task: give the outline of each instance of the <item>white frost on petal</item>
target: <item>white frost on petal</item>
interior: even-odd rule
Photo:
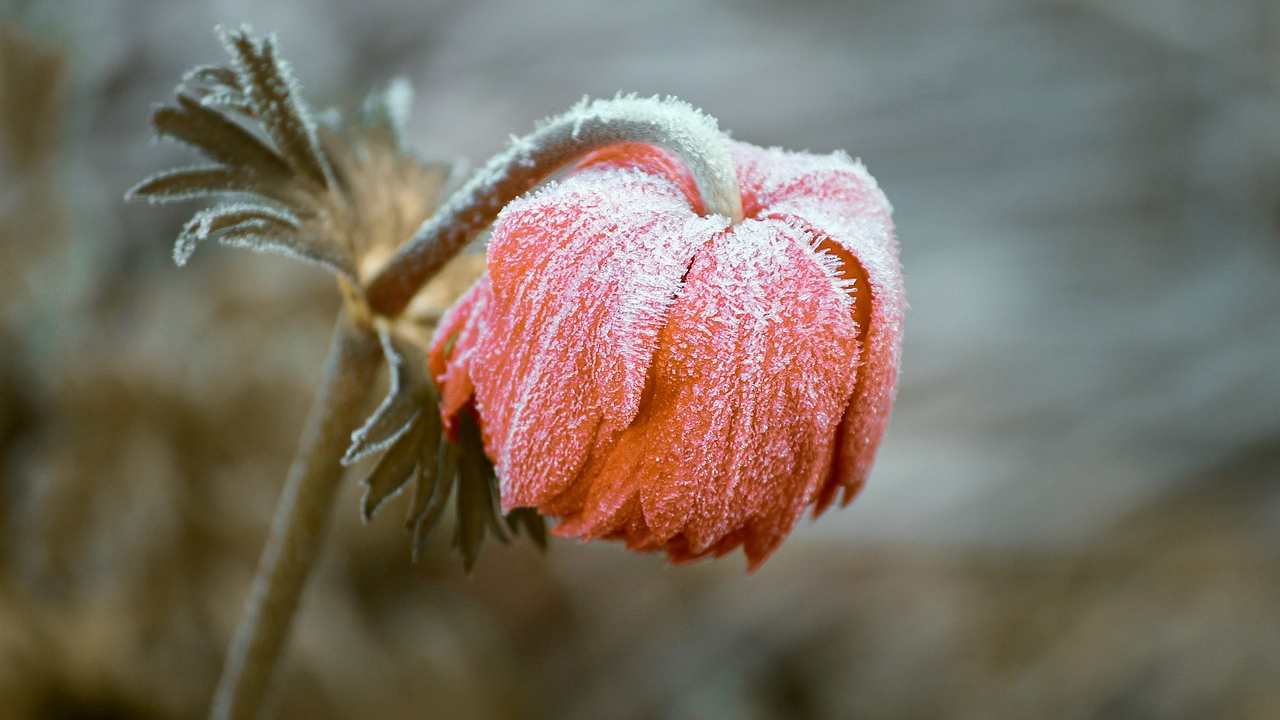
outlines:
[[[657,338],[695,252],[729,224],[725,217],[697,217],[681,190],[669,180],[631,168],[592,167],[512,202],[499,217],[490,246],[489,274],[495,300],[494,325],[475,361],[475,371],[490,380],[478,388],[477,401],[488,430],[498,443],[496,465],[504,484],[503,498],[522,497],[536,485],[540,489],[561,487],[575,476],[586,454],[627,426],[637,413]],[[547,408],[557,408],[557,418],[546,417]]]

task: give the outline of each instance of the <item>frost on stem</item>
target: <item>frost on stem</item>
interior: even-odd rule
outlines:
[[[491,223],[504,206],[566,164],[592,150],[622,142],[640,142],[664,147],[679,156],[691,171],[708,212],[725,217],[735,223],[744,218],[728,137],[719,129],[714,118],[677,99],[622,95],[611,99],[580,102],[564,114],[542,122],[531,134],[513,140],[508,148],[494,158],[449,199],[369,285],[367,295],[373,311],[392,316],[401,311],[420,285],[476,233]]]

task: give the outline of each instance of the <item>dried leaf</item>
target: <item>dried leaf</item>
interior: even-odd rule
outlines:
[[[324,154],[330,161],[332,188],[340,196],[350,198],[358,189],[354,184],[351,175],[353,168],[352,156],[355,151],[352,140],[343,126],[344,120],[336,110],[331,109],[317,115],[318,121],[316,136]],[[357,211],[366,210],[362,207],[352,207]]]
[[[297,84],[287,63],[278,57],[273,34],[255,42],[247,28],[224,33],[223,40],[234,61],[235,68],[255,114],[281,154],[297,172],[323,187],[328,187],[329,170],[315,137],[315,127],[299,94]]]

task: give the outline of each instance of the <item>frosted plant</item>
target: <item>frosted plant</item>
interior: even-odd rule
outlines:
[[[214,205],[198,213],[183,229],[173,250],[176,263],[186,265],[199,243],[211,239],[233,246],[282,253],[319,263],[353,284],[372,272],[432,210],[450,173],[448,164],[422,162],[404,147],[402,134],[413,92],[405,81],[398,80],[369,95],[360,111],[349,116],[331,110],[313,120],[288,65],[279,58],[273,36],[255,39],[246,28],[220,33],[232,58],[232,66],[202,66],[189,72],[177,89],[174,104],[158,107],[150,117],[156,135],[190,145],[210,162],[150,176],[130,190],[127,197],[158,203],[213,199]]]
[[[553,534],[581,539],[621,539],[633,550],[663,551],[676,563],[743,549],[753,569],[774,551],[808,507],[820,514],[842,491],[846,503],[861,489],[889,417],[896,380],[904,301],[889,202],[863,166],[845,155],[821,156],[730,144],[745,220],[701,215],[703,194],[687,168],[663,149],[632,142],[594,152],[563,180],[508,203],[494,223],[488,249],[488,272],[440,324],[428,361],[441,390],[445,423],[478,421],[501,482],[500,495],[504,508],[531,508],[561,519]]]
[[[472,569],[487,530],[504,543],[511,534],[523,529],[540,548],[545,548],[546,534],[543,518],[530,508],[517,508],[504,515],[500,509],[494,468],[485,455],[475,423],[462,423],[452,439],[444,435],[434,384],[427,378],[425,357],[415,346],[396,339],[384,330],[379,336],[391,373],[390,393],[361,427],[354,432],[342,462],[349,465],[375,453],[384,453],[364,483],[365,491],[361,505],[362,515],[367,522],[384,503],[413,480],[413,489],[405,524],[413,533],[413,558],[417,559],[428,533],[438,522],[457,483],[457,514],[453,544],[461,551],[465,568]]]
[[[176,93],[175,104],[156,108],[151,119],[157,135],[191,145],[211,163],[162,172],[143,181],[129,191],[128,198],[160,203],[212,199],[215,204],[197,213],[180,232],[173,255],[179,266],[187,263],[201,241],[216,240],[227,245],[284,254],[320,264],[338,276],[351,312],[368,318],[358,288],[431,213],[450,173],[448,164],[420,162],[405,146],[402,136],[413,94],[407,82],[399,79],[368,96],[359,111],[347,115],[331,110],[312,118],[288,65],[280,58],[274,37],[255,38],[247,28],[220,33],[232,60],[230,66],[201,66],[186,74]],[[413,474],[417,478],[418,494],[447,502],[463,456],[451,442],[442,442],[439,427],[429,432],[427,418],[433,415],[434,395],[420,365],[404,366],[395,348],[416,335],[412,315],[376,326],[393,370],[393,407],[413,406],[412,416],[375,415],[376,422],[356,433],[357,442],[346,455],[346,463],[395,443],[367,480],[373,494],[396,489]],[[482,534],[462,533],[470,542],[459,542],[467,567],[473,564]],[[465,499],[477,493],[458,492],[458,508],[469,528],[476,513]],[[419,512],[412,521],[417,547],[431,526]],[[367,439],[390,423],[393,436],[368,444]],[[377,503],[367,504],[367,517]]]
[[[842,154],[823,157],[732,144],[712,118],[673,98],[587,99],[513,142],[433,212],[449,169],[415,159],[401,139],[411,92],[401,81],[371,95],[359,113],[311,115],[273,39],[243,29],[222,33],[232,63],[193,69],[178,88],[176,104],[158,108],[151,119],[158,133],[196,148],[210,163],[153,175],[129,193],[153,202],[212,199],[182,230],[173,254],[180,265],[206,240],[303,258],[335,273],[344,302],[327,361],[213,705],[214,718],[250,718],[257,714],[324,533],[343,467],[378,453],[360,508],[365,519],[410,485],[407,516],[415,557],[454,497],[454,542],[469,570],[486,535],[504,540],[519,531],[544,544],[544,516],[559,516],[561,536],[617,538],[681,561],[744,547],[753,568],[774,550],[805,507],[825,508],[842,487],[847,502],[862,484],[889,415],[896,377],[903,296],[888,202],[863,167]],[[496,219],[485,275],[444,315],[430,343],[412,301],[452,256]],[[389,394],[363,424],[358,414],[383,363],[391,376]],[[583,160],[564,181],[529,193],[558,168]]]

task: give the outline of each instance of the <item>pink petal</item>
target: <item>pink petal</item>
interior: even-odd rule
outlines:
[[[843,258],[854,260],[859,267],[847,273],[857,280],[856,297],[862,349],[857,386],[840,431],[841,438],[831,477],[818,500],[815,515],[829,504],[840,487],[845,488],[843,503],[849,503],[863,485],[888,422],[894,398],[900,357],[905,300],[898,247],[891,218],[892,207],[863,165],[840,153],[824,156],[759,148],[738,142],[735,153],[746,213],[795,221],[844,248]],[[869,298],[862,288],[870,286]]]
[[[440,391],[440,412],[446,428],[452,433],[454,416],[471,401],[474,390],[470,370],[476,347],[487,327],[486,312],[491,296],[488,276],[481,276],[443,317],[435,332],[428,355],[428,368]]]
[[[838,424],[854,388],[857,344],[849,296],[840,289],[833,259],[815,253],[811,239],[786,222],[769,220],[742,222],[698,254],[660,338],[643,407],[609,452],[596,456],[584,474],[591,482],[577,512],[569,514],[555,532],[576,537],[598,537],[622,533],[633,548],[650,549],[665,545],[673,560],[727,552],[743,542],[753,568],[773,551],[826,480]]]
[[[566,491],[592,451],[603,450],[635,418],[660,330],[667,323],[667,312],[694,253],[725,226],[721,220],[696,216],[680,188],[667,179],[633,170],[597,165],[508,205],[494,226],[488,254],[492,298],[488,312],[490,325],[480,342],[471,367],[478,407],[502,485],[503,507],[539,505]]]

